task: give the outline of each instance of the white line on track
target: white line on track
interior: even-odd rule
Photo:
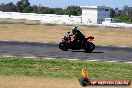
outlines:
[[[25,58],[38,58],[34,56],[24,56],[26,57],[22,57]]]
[[[47,44],[51,43],[49,42],[43,42],[41,43]]]
[[[50,60],[55,59],[57,58],[44,58]]]
[[[119,62],[117,61],[113,61],[115,60],[111,61],[105,61],[108,62]]]
[[[8,55],[2,55],[2,57],[14,57],[16,56]]]
[[[118,46],[121,47],[128,47],[126,46]]]
[[[100,61],[98,60],[86,60],[89,61],[93,62],[96,61]]]
[[[128,62],[123,62],[125,63],[132,64],[132,61]]]
[[[70,60],[75,61],[80,59],[68,59],[66,60]]]
[[[25,56],[23,57],[21,58],[38,58],[40,57],[30,56]],[[91,61],[92,62],[101,61],[100,59],[95,60],[97,59],[93,60],[95,59],[91,60],[93,59],[89,60],[83,60],[86,61]],[[18,56],[8,55],[2,55],[2,57],[16,57]],[[103,61],[104,62],[110,62],[108,63],[117,62],[121,62],[119,61],[114,60],[110,61]],[[44,57],[44,59],[51,60],[56,59],[58,58],[52,58]],[[68,59],[64,58],[67,60],[75,61],[80,60],[82,59]],[[122,62],[125,63],[132,64],[132,61],[125,61],[127,62]]]
[[[7,42],[10,41],[10,40],[1,40],[6,42],[7,41]]]
[[[122,47],[121,48],[129,47],[127,46],[112,46],[115,47],[120,47],[118,48]],[[100,45],[106,47],[110,45]]]
[[[106,45],[100,45],[103,46],[108,46]]]

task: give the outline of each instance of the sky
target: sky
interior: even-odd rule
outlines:
[[[103,6],[115,8],[118,7],[119,9],[123,9],[121,8],[125,5],[129,5],[127,6],[132,7],[132,0],[29,0],[30,4],[33,5],[38,5],[50,7],[56,8],[55,7],[67,8],[66,7],[71,5],[82,6],[90,5],[95,6]],[[0,0],[0,3],[7,3],[11,2],[15,3],[20,0]]]

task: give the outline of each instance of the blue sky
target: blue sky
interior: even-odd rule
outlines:
[[[28,1],[32,4],[30,5],[37,5],[41,4],[43,6],[54,7],[58,7],[65,8],[70,5],[75,5],[79,6],[84,5],[95,5],[100,6],[104,5],[108,7],[113,7],[114,8],[119,7],[121,9],[124,5],[128,5],[128,6],[132,7],[132,0],[30,0]],[[19,0],[0,0],[0,3],[6,3],[13,2],[15,3]]]

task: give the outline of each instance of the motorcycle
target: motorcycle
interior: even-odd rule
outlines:
[[[76,36],[70,35],[69,36],[65,36],[63,37],[61,42],[59,44],[59,48],[64,51],[67,51],[68,49],[75,50],[83,49],[86,51],[84,52],[88,52],[91,53],[95,48],[95,46],[92,42],[94,38],[95,37],[90,36],[81,41],[77,40],[79,41],[74,41],[75,37]]]

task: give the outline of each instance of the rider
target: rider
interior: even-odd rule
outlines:
[[[85,38],[85,36],[78,30],[76,26],[72,28],[72,33],[75,37],[74,42],[83,42]]]

